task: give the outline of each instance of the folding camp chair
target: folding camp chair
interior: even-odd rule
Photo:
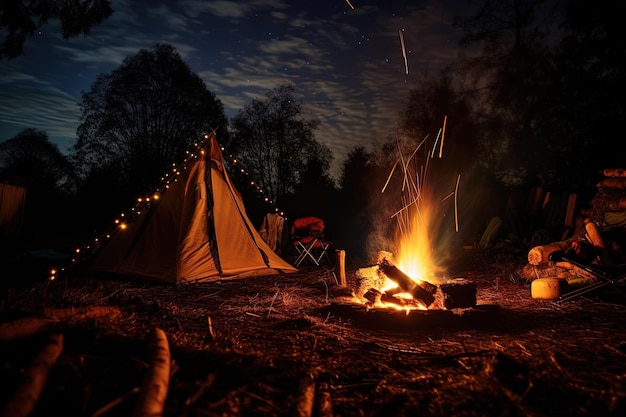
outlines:
[[[594,291],[607,286],[612,286],[619,291],[624,292],[618,287],[618,282],[626,278],[626,266],[609,267],[603,268],[596,266],[592,266],[581,262],[577,259],[570,257],[564,252],[560,251],[550,253],[548,259],[553,262],[568,262],[573,265],[582,269],[599,280],[593,283],[568,292],[559,298],[556,302],[564,302]]]
[[[298,254],[294,262],[294,266],[298,267],[305,261],[312,262],[315,266],[319,266],[324,258],[330,263],[330,259],[328,255],[328,250],[332,243],[324,239],[325,227],[323,220],[312,216],[307,217],[296,219],[292,225],[291,232],[293,244]]]

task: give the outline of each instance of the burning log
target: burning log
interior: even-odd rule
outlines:
[[[367,300],[371,303],[373,304],[377,304],[381,302],[382,296],[382,292],[374,288],[370,288],[363,296],[363,298]]]
[[[412,279],[394,265],[391,264],[388,260],[384,259],[379,266],[380,270],[391,280],[398,284],[398,286],[408,293],[416,300],[426,308],[432,304],[435,299],[433,294],[436,290],[436,286],[426,281],[421,280],[418,282]]]
[[[399,298],[390,293],[384,292],[384,293],[374,288],[370,288],[363,297],[369,302],[368,305],[375,308],[378,306],[387,306],[392,305],[399,309],[404,309],[408,308],[413,309],[417,309],[423,305],[416,300],[407,298]]]

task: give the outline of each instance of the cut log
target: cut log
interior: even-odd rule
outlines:
[[[614,198],[609,198],[605,200],[605,210],[611,212],[620,212],[625,210],[626,208],[626,197],[616,197]]]
[[[385,282],[385,277],[380,272],[379,264],[372,266],[364,267],[358,269],[355,274],[356,278],[355,283],[356,286],[355,291],[355,296],[358,298],[362,298],[367,291],[371,288],[382,290]]]
[[[571,247],[572,243],[578,239],[577,235],[576,237],[572,237],[563,241],[559,241],[544,245],[539,245],[534,247],[529,250],[528,255],[528,262],[532,265],[538,266],[539,265],[547,265],[549,262],[549,255],[554,252],[560,251],[561,252],[565,252]]]
[[[333,414],[332,400],[328,383],[321,383],[318,390],[317,403],[317,417],[333,417],[334,413]]]
[[[539,278],[531,282],[531,298],[536,299],[555,300],[559,298],[568,291],[568,281],[565,279],[548,277],[550,278]]]
[[[626,177],[626,169],[620,168],[608,168],[603,170],[603,175],[606,177]]]
[[[150,361],[149,368],[144,378],[141,388],[140,394],[134,409],[133,417],[149,417],[162,416],[168,392],[170,376],[171,358],[168,340],[165,332],[159,328],[154,328],[149,341],[150,345]]]
[[[604,189],[602,188],[619,189],[626,189],[626,177],[606,177],[601,181],[597,184],[597,188]]]
[[[398,284],[398,286],[408,293],[421,304],[426,308],[432,304],[435,299],[431,288],[436,286],[423,280],[417,281],[412,279],[394,265],[393,265],[386,259],[380,263],[380,270],[391,280]]]
[[[307,376],[301,380],[299,385],[298,396],[295,406],[294,413],[293,412],[294,417],[311,417],[313,413],[314,402],[315,394],[315,382],[312,378]]]
[[[345,268],[345,264],[346,254],[345,250],[336,250],[336,257],[335,270],[336,278],[338,282],[338,285],[345,287],[347,285]]]
[[[23,372],[24,381],[18,388],[11,399],[6,403],[2,411],[2,417],[24,417],[30,415],[38,402],[46,383],[51,369],[56,362],[63,349],[63,334],[56,334],[51,336],[47,343],[33,360],[31,366]]]

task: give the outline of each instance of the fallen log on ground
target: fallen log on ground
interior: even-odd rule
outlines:
[[[163,414],[169,387],[171,360],[169,345],[166,334],[161,328],[154,328],[149,340],[150,358],[149,368],[144,378],[136,405],[133,413],[133,417],[149,417],[162,416]]]
[[[30,415],[35,408],[47,381],[51,369],[55,364],[63,349],[63,334],[55,334],[50,336],[46,344],[36,356],[29,367],[23,373],[24,380],[13,395],[11,399],[6,403],[2,411],[2,417],[24,417]]]
[[[298,395],[293,413],[294,417],[311,417],[313,413],[314,402],[316,385],[314,380],[310,377],[304,377],[300,382],[298,393]]]
[[[59,322],[56,320],[46,319],[38,317],[26,317],[6,322],[0,324],[0,343],[4,343],[21,339],[54,330],[59,326]]]
[[[72,324],[84,321],[91,320],[101,321],[104,320],[111,321],[120,319],[122,316],[122,312],[119,307],[109,306],[101,306],[93,305],[95,306],[74,307],[57,309],[55,308],[44,309],[44,314],[48,317],[55,320],[61,320]]]

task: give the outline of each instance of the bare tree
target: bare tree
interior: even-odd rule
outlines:
[[[293,86],[283,85],[267,93],[265,100],[253,100],[235,116],[232,122],[233,133],[229,148],[231,152],[241,158],[254,179],[274,201],[278,202],[288,194],[292,192],[311,162],[319,163],[320,172],[326,172],[330,166],[331,153],[328,147],[317,142],[313,136],[319,122],[306,118],[301,104],[297,102],[293,96]]]

